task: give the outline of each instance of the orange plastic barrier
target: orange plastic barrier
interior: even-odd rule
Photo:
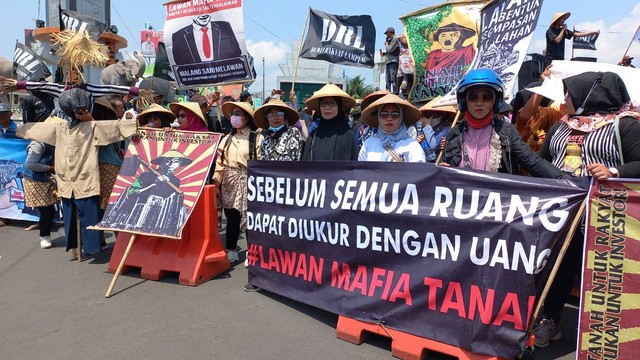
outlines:
[[[400,331],[387,328],[380,324],[369,323],[342,316],[339,316],[337,327],[337,337],[348,342],[359,345],[363,343],[365,339],[365,332],[377,334],[392,339],[392,355],[397,358],[408,360],[418,360],[422,359],[425,352],[432,351],[456,357],[460,360],[507,360],[509,359],[491,356],[474,354],[470,352],[451,345],[405,333]]]
[[[195,286],[214,278],[230,268],[230,263],[226,256],[226,252],[219,235],[216,201],[216,190],[214,185],[206,185],[193,211],[182,232],[182,239],[172,239],[152,236],[138,235],[125,262],[123,273],[134,267],[141,268],[141,278],[153,280],[158,280],[164,277],[167,272],[179,272],[179,284]],[[111,273],[115,273],[132,234],[120,232],[118,237],[107,269]]]

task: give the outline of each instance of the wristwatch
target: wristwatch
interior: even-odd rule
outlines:
[[[611,167],[608,169],[612,175],[612,177],[617,178],[619,177],[619,173],[618,169],[614,167]]]

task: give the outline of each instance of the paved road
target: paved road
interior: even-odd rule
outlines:
[[[53,234],[54,249],[40,250],[37,231],[24,232],[27,223],[14,222],[9,226],[0,229],[0,359],[183,359],[391,359],[390,340],[372,335],[364,344],[358,346],[337,339],[335,331],[337,316],[266,292],[247,293],[242,290],[247,278],[247,270],[240,264],[221,276],[197,287],[180,286],[176,275],[157,281],[141,279],[139,271],[132,271],[119,278],[111,298],[107,299],[103,296],[113,276],[106,271],[114,239],[109,236],[110,249],[89,260],[79,263],[63,250],[64,242],[62,228]],[[564,325],[565,338],[549,347],[536,352],[536,359],[573,359],[576,309],[567,309],[567,321]],[[445,356],[429,354],[426,359],[451,359]],[[242,240],[239,245],[246,249],[246,245]]]

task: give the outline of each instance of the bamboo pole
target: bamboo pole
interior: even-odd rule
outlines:
[[[132,234],[129,240],[128,244],[119,264],[117,269],[113,277],[105,295],[106,298],[109,298],[111,295],[117,279],[121,273],[127,258],[134,243],[137,236],[137,234]]]
[[[451,130],[454,127],[460,118],[462,114],[460,110],[458,110],[454,119],[451,125]],[[439,164],[444,154],[444,148],[443,149],[441,145],[441,148],[435,163],[437,165]],[[441,143],[442,144],[442,140]]]
[[[624,53],[621,59],[621,61],[623,60],[625,55],[627,55],[628,52],[636,37],[636,36],[640,30],[640,25],[639,25],[631,40]]]
[[[581,204],[570,226],[569,230],[552,269],[550,273],[544,288],[537,302],[535,309],[532,314],[527,327],[527,333],[532,330],[535,319],[537,318],[551,286],[556,275],[578,225],[580,222],[588,201],[588,195]]]
[[[298,65],[299,67],[300,54],[304,40],[304,36],[307,28],[307,25],[309,21],[311,11],[311,7],[309,7],[309,10],[304,24],[302,33],[299,44],[295,67],[293,76],[292,80],[292,84],[291,91],[295,91],[295,83],[297,75]]]

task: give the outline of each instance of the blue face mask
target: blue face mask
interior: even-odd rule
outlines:
[[[282,129],[285,125],[283,123],[282,125],[278,127],[274,127],[270,126],[269,129],[271,131],[276,132]]]

